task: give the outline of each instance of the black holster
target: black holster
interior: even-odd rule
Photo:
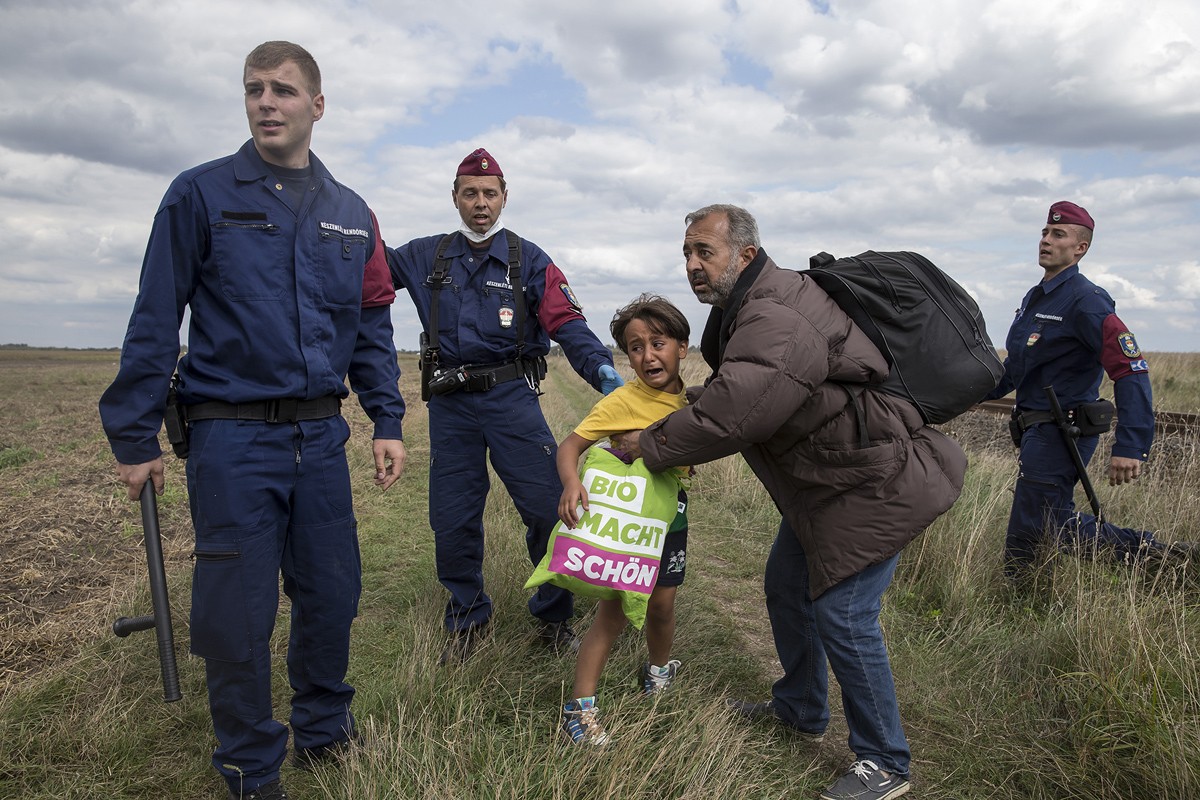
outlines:
[[[419,339],[420,351],[421,385],[421,398],[423,402],[428,402],[431,396],[430,385],[437,367],[438,359],[437,352],[429,347],[428,333],[422,332]]]
[[[522,379],[536,392],[540,395],[540,381],[544,379],[547,373],[546,362],[542,356],[535,358],[519,358],[509,361],[486,364],[470,364],[452,368],[434,369],[427,387],[431,394],[438,395],[462,391],[470,393],[489,391],[497,385],[513,380]]]
[[[1112,425],[1116,410],[1114,404],[1110,401],[1103,398],[1094,402],[1082,404],[1075,409],[1072,421],[1079,430],[1080,436],[1087,436],[1100,435],[1108,432]]]
[[[1063,412],[1065,421],[1075,432],[1075,436],[1096,436],[1109,432],[1116,412],[1114,404],[1105,398],[1089,403],[1085,403]],[[1009,431],[1015,446],[1021,447],[1022,433],[1035,425],[1056,422],[1052,412],[1046,411],[1015,412],[1009,422]]]
[[[167,397],[167,402],[164,414],[164,426],[166,430],[168,440],[176,457],[186,459],[189,453],[189,446],[186,407],[179,403],[176,388],[177,378],[172,378]]]

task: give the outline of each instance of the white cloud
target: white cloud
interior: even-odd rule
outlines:
[[[683,214],[707,202],[738,202],[758,215],[767,251],[787,266],[801,266],[812,252],[902,248],[924,251],[976,293],[999,342],[1023,293],[1040,277],[1034,247],[1049,202],[1070,197],[1089,207],[1098,222],[1096,241],[1083,269],[1109,288],[1145,348],[1191,350],[1200,320],[1194,233],[1200,214],[1198,56],[1200,12],[1184,0],[1155,0],[1135,6],[1106,2],[898,0],[829,4],[827,13],[795,0],[753,2],[609,0],[603,7],[538,0],[480,5],[459,0],[440,3],[268,2],[248,6],[232,0],[80,3],[8,0],[0,15],[0,221],[0,341],[96,346],[120,343],[152,215],[173,174],[233,150],[247,137],[238,81],[245,52],[265,39],[285,38],[304,43],[321,63],[328,111],[314,133],[314,152],[374,206],[390,244],[458,226],[448,195],[454,167],[470,149],[487,146],[510,177],[509,226],[542,245],[566,271],[602,338],[612,311],[643,290],[675,298],[698,325],[708,310],[691,300],[679,264]],[[413,316],[404,299],[395,308],[398,342],[411,347],[416,338]]]

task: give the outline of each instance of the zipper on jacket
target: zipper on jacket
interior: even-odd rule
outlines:
[[[234,228],[252,230],[259,230],[270,231],[277,230],[279,226],[272,223],[244,223],[225,221],[215,222],[213,227],[222,228]]]

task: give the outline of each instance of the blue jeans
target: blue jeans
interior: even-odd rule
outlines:
[[[773,685],[773,699],[778,716],[786,723],[813,734],[823,732],[829,722],[827,663],[841,687],[843,707],[849,729],[848,745],[858,759],[869,759],[890,773],[908,775],[911,756],[901,725],[893,678],[879,622],[882,594],[892,580],[898,556],[894,556],[836,584],[815,600],[810,599],[807,558],[790,525],[784,520],[767,561],[765,575],[766,604],[777,652],[785,674]]]
[[[1033,563],[1038,543],[1044,538],[1048,525],[1054,532],[1056,546],[1079,547],[1087,552],[1098,547],[1112,547],[1118,556],[1137,555],[1143,548],[1160,548],[1152,533],[1117,526],[1107,522],[1099,525],[1093,515],[1075,512],[1074,489],[1080,479],[1060,430],[1053,424],[1041,424],[1024,431],[1020,452],[1020,471],[1016,485],[1005,545],[1006,570],[1010,576]],[[1097,436],[1077,438],[1077,448],[1085,466],[1090,460],[1100,440]]]

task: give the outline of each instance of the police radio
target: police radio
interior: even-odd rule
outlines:
[[[431,396],[430,386],[434,379],[437,371],[438,355],[437,349],[430,347],[428,334],[422,331],[419,338],[421,377],[421,398],[423,402],[428,402]]]

